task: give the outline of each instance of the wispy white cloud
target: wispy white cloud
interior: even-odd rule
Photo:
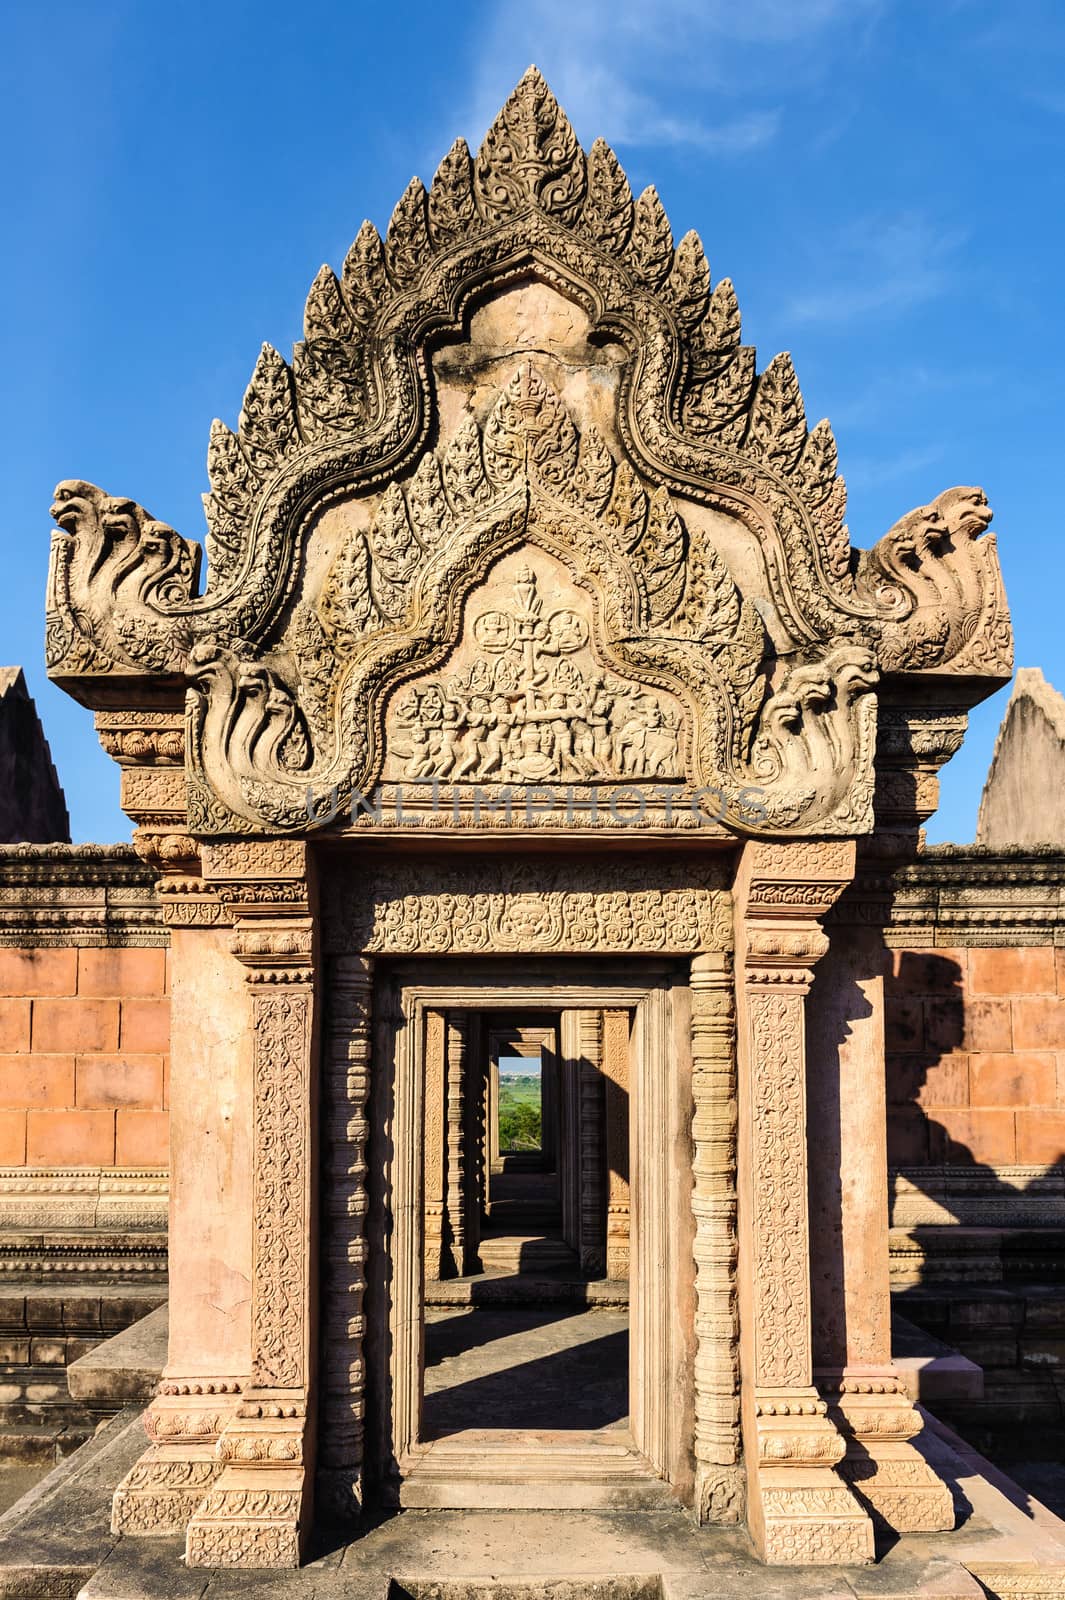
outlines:
[[[971,365],[959,366],[952,362],[935,368],[922,361],[897,366],[877,367],[870,373],[853,374],[857,382],[848,393],[844,384],[842,396],[833,401],[832,419],[837,428],[859,429],[882,425],[885,419],[897,419],[916,400],[923,406],[960,391],[970,393],[991,386],[994,380],[988,368]]]
[[[712,121],[684,108],[680,96],[668,104],[654,94],[637,88],[616,69],[601,62],[572,62],[562,74],[551,74],[555,88],[574,123],[610,129],[610,141],[619,146],[656,147],[666,145],[690,146],[712,154],[742,154],[767,144],[775,136],[780,119],[777,108],[754,110]]]
[[[817,287],[794,295],[787,312],[791,319],[811,323],[841,324],[862,317],[906,310],[944,293],[955,279],[957,253],[966,240],[963,232],[942,225],[918,211],[891,217],[870,217],[850,223],[841,231],[820,266]]]
[[[865,491],[879,488],[924,471],[942,458],[943,450],[941,446],[924,446],[881,456],[850,457],[845,464],[845,477],[850,488]]]
[[[884,0],[747,0],[743,7],[727,0],[613,0],[500,0],[482,24],[467,125],[471,140],[478,143],[508,90],[531,60],[541,67],[584,141],[601,133],[618,147],[686,147],[719,157],[742,157],[770,145],[782,128],[781,100],[812,62],[823,66],[826,43],[877,16]]]

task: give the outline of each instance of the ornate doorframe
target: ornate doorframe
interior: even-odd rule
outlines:
[[[533,858],[502,864],[498,857],[412,861],[408,858],[379,859],[349,885],[336,869],[323,873],[323,941],[328,961],[342,978],[354,962],[362,973],[380,958],[448,955],[617,956],[648,958],[695,956],[708,969],[703,993],[721,996],[725,1025],[716,1035],[701,1034],[699,1095],[723,1095],[723,1108],[696,1107],[695,1140],[734,1147],[727,1124],[734,1112],[732,1014],[730,867],[718,852],[631,862],[628,893],[616,890],[617,875],[607,861],[558,862]],[[362,1304],[364,1246],[356,1242],[367,1201],[359,1210],[334,1206],[323,1249],[328,1272],[323,1395],[360,1420],[347,1439],[347,1459],[338,1459],[335,1433],[321,1443],[323,1468],[351,1512],[362,1498],[363,1449],[355,1437],[362,1426],[364,1363],[352,1344],[352,1324],[327,1309]],[[724,1286],[695,1288],[703,1310],[690,1312],[688,1322],[701,1328],[703,1341],[726,1346],[696,1366],[696,1388],[711,1370],[722,1394],[695,1400],[696,1416],[716,1416],[716,1429],[696,1426],[696,1452],[735,1480],[726,1515],[734,1521],[743,1511],[739,1490],[738,1387],[733,1272]],[[692,1222],[701,1250],[734,1260],[734,1175],[728,1162],[715,1158],[695,1185],[707,1198],[703,1213]],[[324,1137],[323,1166],[329,1170],[365,1169],[365,1147],[353,1162],[343,1129],[354,1123],[365,1131],[364,1113],[353,1105],[348,1116],[334,1115]],[[680,1445],[669,1443],[659,1401],[648,1395],[639,1421],[658,1461],[680,1454]],[[349,1055],[346,1008],[327,1006],[326,1060],[345,1063]],[[390,1020],[378,1013],[373,1025],[379,1048],[387,1052]],[[685,1042],[690,1028],[686,988],[677,1018]],[[604,1005],[602,979],[585,994],[587,1007]],[[690,1129],[677,1138],[687,1172]],[[512,989],[505,1005],[528,1006],[528,997]],[[345,1400],[338,1391],[347,1373],[358,1375]],[[478,990],[457,1003],[485,1005],[483,990]],[[674,1463],[672,1474],[687,1499],[683,1469]],[[415,1273],[416,1253],[397,1274]],[[365,1042],[354,1049],[364,1060]],[[398,1432],[410,1438],[405,1420]],[[704,1070],[711,1057],[717,1071]]]
[[[373,1385],[381,1408],[391,1394],[391,1428],[378,1472],[399,1471],[402,1504],[440,1504],[445,1483],[455,1505],[464,1503],[464,1486],[491,1477],[515,1478],[514,1495],[539,1482],[539,1504],[550,1504],[549,1478],[557,1485],[561,1466],[567,1475],[566,1505],[585,1478],[589,1506],[618,1493],[619,1482],[669,1480],[687,1488],[686,1435],[671,1376],[684,1361],[681,1334],[690,1248],[682,1205],[688,1174],[674,1165],[675,1124],[688,1097],[688,1056],[674,1001],[684,978],[660,963],[622,964],[622,971],[570,960],[550,966],[522,961],[522,981],[492,962],[480,974],[464,965],[461,976],[440,971],[440,963],[404,963],[383,977],[374,1079],[380,1087],[374,1119],[387,1157],[373,1208],[375,1223],[370,1245],[388,1238],[388,1284],[378,1280]],[[632,1273],[630,1382],[633,1447],[578,1436],[565,1448],[528,1443],[528,1434],[494,1430],[492,1440],[461,1437],[427,1444],[417,1436],[421,1398],[422,1246],[421,1173],[426,1020],[430,1014],[549,1009],[562,1011],[564,1038],[570,1022],[611,1008],[635,1011],[632,1058],[635,1244]],[[391,1351],[386,1374],[383,1352]]]

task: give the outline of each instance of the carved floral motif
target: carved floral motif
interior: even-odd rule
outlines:
[[[160,1447],[151,1447],[130,1470],[115,1491],[112,1508],[112,1532],[137,1537],[161,1537],[183,1533],[189,1520],[217,1480],[222,1468],[221,1462],[213,1459],[171,1459]]]
[[[759,1131],[757,1169],[755,1173],[754,1228],[761,1289],[756,1306],[756,1340],[758,1355],[758,1380],[761,1385],[799,1385],[809,1381],[809,1321],[805,1187],[805,1133],[802,1122],[804,1100],[801,1077],[804,1059],[802,999],[768,990],[751,996],[751,1020],[757,1101],[755,1115]]]
[[[616,888],[616,876],[608,865],[584,863],[560,865],[526,861],[498,867],[434,863],[429,876],[421,866],[398,862],[361,880],[355,897],[327,880],[323,886],[325,946],[338,953],[358,950],[377,955],[520,952],[619,953],[689,952],[729,948],[731,941],[729,901],[721,868],[664,862],[628,872],[626,890]]]
[[[305,1264],[304,1194],[307,1130],[304,1106],[309,1048],[309,1000],[306,994],[257,992],[254,1006],[256,1151],[253,1297],[254,1381],[260,1386],[301,1384],[305,1379],[303,1355]]]

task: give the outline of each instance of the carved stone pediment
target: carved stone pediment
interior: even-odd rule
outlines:
[[[539,74],[530,69],[504,107],[475,159],[457,142],[427,192],[416,179],[399,202],[384,239],[364,223],[338,277],[324,267],[313,283],[292,365],[265,346],[233,432],[216,422],[210,439],[206,591],[198,594],[199,549],[136,506],[79,481],[58,486],[49,597],[48,654],[50,673],[91,704],[134,707],[188,690],[186,748],[190,828],[197,834],[308,830],[307,793],[332,795],[331,813],[384,779],[546,782],[655,780],[720,791],[726,825],[741,831],[845,835],[870,829],[878,672],[949,678],[959,704],[1009,675],[1011,640],[986,503],[978,490],[952,490],[904,519],[868,554],[851,550],[832,434],[826,421],[809,430],[791,360],[778,355],[759,377],[728,279],[714,286],[697,236],[676,245],[654,190],[634,199],[614,154],[599,139],[585,154]]]
[[[437,779],[452,783],[536,784],[652,778],[678,781],[686,769],[691,719],[677,695],[621,676],[605,667],[591,642],[598,629],[594,603],[573,582],[565,568],[526,547],[501,559],[467,600],[466,622],[458,645],[439,671],[423,674],[395,694],[386,717],[385,778],[395,781]]]

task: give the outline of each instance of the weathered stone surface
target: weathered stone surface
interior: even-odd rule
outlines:
[[[132,503],[75,480],[57,488],[48,623],[49,671],[91,703],[109,674],[173,700],[169,685],[184,674],[197,697],[188,728],[189,819],[200,834],[306,830],[308,785],[331,811],[387,776],[538,784],[650,775],[722,791],[722,819],[739,831],[858,834],[871,827],[874,696],[879,675],[946,674],[956,712],[972,699],[963,678],[1000,682],[1012,664],[1012,640],[983,492],[956,487],[901,520],[870,552],[852,553],[843,519],[845,494],[827,421],[809,431],[791,359],[778,355],[758,378],[728,279],[713,288],[700,240],[691,233],[677,247],[653,189],[634,202],[615,156],[599,141],[586,156],[541,76],[531,68],[501,111],[474,162],[460,143],[441,166],[429,195],[415,182],[399,203],[384,241],[365,223],[338,278],[326,267],[314,281],[292,367],[265,347],[244,400],[237,434],[217,422],[211,434],[207,592],[197,594],[199,549]],[[429,326],[452,330],[437,352],[425,345]]]
[[[116,1542],[110,1532],[110,1503],[117,1477],[124,1472],[144,1446],[139,1407],[121,1411],[94,1438],[54,1470],[0,1519],[0,1595],[6,1600],[72,1600],[99,1567]]]
[[[962,1534],[901,1538],[875,1569],[766,1571],[741,1530],[695,1527],[679,1508],[641,1515],[585,1512],[409,1512],[379,1521],[351,1543],[334,1544],[296,1573],[231,1573],[185,1568],[178,1539],[116,1539],[93,1531],[93,1518],[136,1442],[137,1414],[128,1410],[0,1520],[0,1595],[97,1600],[229,1600],[252,1594],[283,1600],[343,1600],[354,1595],[396,1600],[411,1596],[528,1600],[545,1593],[568,1600],[635,1600],[770,1600],[977,1600],[976,1572],[989,1593],[1014,1596],[1053,1594],[1052,1581],[1065,1582],[1065,1526],[942,1427],[928,1436],[927,1451],[970,1502],[971,1514]]]
[[[1047,844],[1065,847],[1065,697],[1048,683],[1039,668],[1020,668],[998,734],[981,800],[975,842],[993,848]]]
[[[67,1367],[67,1383],[72,1397],[88,1401],[126,1403],[150,1400],[166,1361],[168,1314],[165,1304],[102,1343]]]
[[[70,831],[66,803],[36,708],[28,692],[21,667],[0,668],[0,770],[5,776],[0,792],[0,843],[69,841]]]
[[[34,960],[32,952],[61,946],[69,954],[59,959],[69,964],[71,952],[80,947],[162,947],[169,941],[155,889],[156,875],[129,845],[24,844],[0,847],[0,948],[24,950],[23,961]],[[59,992],[74,993],[73,987]]]

